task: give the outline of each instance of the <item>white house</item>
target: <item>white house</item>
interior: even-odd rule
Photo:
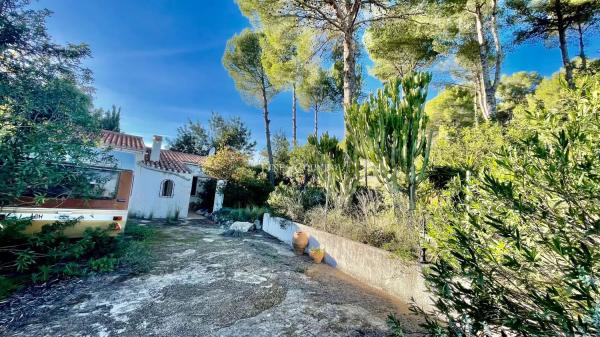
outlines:
[[[132,194],[129,204],[129,212],[131,216],[143,218],[187,218],[190,203],[199,201],[199,193],[204,186],[203,182],[212,179],[202,172],[201,164],[206,157],[161,149],[162,143],[162,136],[153,136],[153,144],[151,148],[146,148],[142,137],[104,130],[101,137],[102,147],[110,149],[115,158],[119,161],[134,159],[135,163],[134,178]]]

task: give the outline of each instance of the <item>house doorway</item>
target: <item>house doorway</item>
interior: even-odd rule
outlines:
[[[192,185],[190,192],[190,200],[188,218],[196,214],[196,212],[200,213],[204,212],[211,213],[213,208],[215,196],[217,180],[212,178],[197,176],[193,176]]]

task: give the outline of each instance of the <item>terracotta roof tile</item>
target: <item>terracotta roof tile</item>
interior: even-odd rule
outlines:
[[[127,134],[111,131],[106,130],[102,130],[101,135],[101,140],[104,145],[116,148],[133,150],[138,151],[144,151],[145,147],[142,137]]]
[[[194,164],[194,165],[198,165],[202,163],[206,157],[197,155],[180,152],[168,150],[162,150],[161,153],[164,153],[167,158],[185,163]]]
[[[160,170],[176,172],[177,173],[191,173],[191,171],[186,165],[186,163],[194,164],[198,166],[205,157],[189,154],[167,150],[161,150],[160,157],[159,161],[152,161],[149,159],[150,157],[151,148],[147,148],[145,154],[144,161],[144,165],[155,168]]]

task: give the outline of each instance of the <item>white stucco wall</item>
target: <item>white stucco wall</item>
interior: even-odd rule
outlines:
[[[414,302],[422,308],[431,309],[433,302],[431,295],[426,288],[420,264],[411,262],[406,262],[394,256],[389,252],[294,222],[265,213],[262,225],[264,231],[291,246],[294,232],[303,231],[309,235],[309,243],[306,252],[313,248],[324,248],[325,252],[324,262],[329,265],[371,286],[382,290],[398,298],[406,303]]]
[[[177,212],[179,212],[179,218],[186,218],[189,205],[192,180],[192,174],[181,174],[169,173],[145,167],[138,164],[135,174],[133,191],[130,203],[130,215],[135,217],[150,218],[161,218],[174,217]],[[161,183],[166,179],[171,179],[174,183],[174,191],[172,197],[160,197]]]

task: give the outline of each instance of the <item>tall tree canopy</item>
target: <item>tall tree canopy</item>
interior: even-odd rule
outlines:
[[[535,92],[535,90],[542,80],[542,77],[536,72],[523,72],[517,72],[509,76],[502,76],[497,95],[499,99],[499,119],[504,120],[508,120],[512,115],[515,108],[519,105],[525,104],[527,100],[527,96]]]
[[[499,23],[502,13],[497,0],[445,0],[435,2],[432,6],[431,15],[437,30],[436,36],[437,44],[447,51],[454,53],[457,62],[464,68],[471,72],[470,79],[476,89],[477,101],[483,117],[487,119],[495,118],[497,112],[496,93],[500,80],[503,51]]]
[[[0,185],[4,187],[0,193],[0,206],[15,202],[24,194],[35,195],[40,202],[49,188],[56,186],[67,187],[74,191],[86,188],[89,175],[84,168],[87,164],[99,163],[102,159],[94,148],[99,130],[97,119],[91,114],[91,99],[81,88],[86,88],[91,78],[91,72],[82,66],[81,61],[91,53],[85,44],[63,46],[53,42],[46,28],[46,20],[50,13],[47,9],[37,10],[29,8],[29,0],[5,0],[0,3]]]
[[[316,55],[314,36],[317,36],[316,32],[305,27],[301,28],[295,26],[293,20],[280,19],[263,27],[264,35],[261,45],[263,49],[263,57],[262,62],[266,72],[274,86],[279,90],[292,90],[292,142],[294,146],[297,144],[297,89],[300,83],[306,75],[307,70],[307,66]]]
[[[414,71],[428,67],[434,62],[439,54],[434,45],[435,40],[434,34],[431,30],[434,25],[428,25],[416,24],[412,21],[398,20],[389,20],[387,21],[374,23],[367,31],[365,35],[364,40],[369,56],[374,64],[370,71],[371,75],[376,77],[383,81],[387,81],[397,77],[402,77]]]
[[[209,140],[209,137],[207,132],[200,122],[188,120],[188,121],[185,125],[178,127],[176,138],[172,140],[168,139],[170,150],[193,154],[204,156],[208,155],[211,148],[211,144]]]
[[[272,184],[274,183],[274,168],[271,144],[270,123],[268,105],[272,97],[277,93],[277,89],[270,81],[266,73],[262,63],[262,48],[260,42],[263,34],[248,29],[244,29],[240,34],[236,35],[228,41],[223,59],[223,63],[229,74],[233,79],[237,88],[243,96],[253,103],[262,104],[266,143],[269,162],[269,179]]]
[[[219,113],[213,112],[209,121],[209,130],[210,142],[216,151],[226,148],[230,148],[250,156],[254,151],[256,146],[256,142],[252,140],[252,135],[250,130],[244,122],[237,116],[226,119],[221,115]]]
[[[597,16],[600,9],[600,5],[597,0],[542,0],[538,1],[516,0],[508,0],[507,5],[513,12],[509,22],[517,24],[519,28],[515,32],[515,40],[520,43],[528,40],[539,39],[546,41],[556,38],[558,39],[562,62],[565,69],[565,78],[570,87],[574,87],[573,68],[569,55],[567,40],[567,36],[568,30],[572,27],[577,27],[591,21]],[[583,45],[583,38],[579,42]]]
[[[477,111],[474,106],[474,99],[473,91],[469,88],[464,86],[454,85],[445,88],[435,97],[427,102],[425,106],[425,111],[430,119],[430,125],[435,128],[442,126],[461,127],[472,126],[477,123]]]
[[[348,107],[356,97],[357,76],[356,72],[357,56],[356,52],[358,48],[356,44],[357,34],[361,28],[373,22],[381,21],[391,17],[404,17],[408,14],[396,12],[397,2],[388,0],[295,0],[237,0],[240,9],[248,16],[260,19],[265,26],[275,18],[294,18],[297,26],[307,26],[316,28],[325,34],[330,34],[341,40],[343,67],[343,98],[344,106]]]
[[[341,100],[341,94],[336,85],[335,80],[329,72],[323,69],[318,65],[314,65],[307,75],[303,80],[299,89],[299,97],[301,106],[306,110],[313,110],[314,116],[314,135],[318,138],[318,115],[320,111],[330,111],[334,110]]]
[[[212,148],[217,152],[227,148],[237,151],[246,155],[251,155],[255,148],[256,142],[252,140],[251,132],[245,123],[237,116],[227,119],[218,113],[213,111],[208,123],[208,130],[198,121],[193,122],[190,120],[184,125],[177,129],[177,136],[174,140],[169,140],[171,150],[194,154],[203,156],[208,155]]]
[[[100,123],[101,129],[111,131],[120,132],[120,125],[121,107],[117,108],[114,104],[110,110],[105,110],[101,108],[96,109],[94,112]]]

